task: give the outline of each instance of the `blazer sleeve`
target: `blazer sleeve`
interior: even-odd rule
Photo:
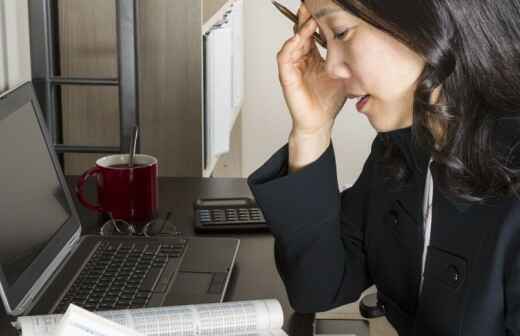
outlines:
[[[509,214],[506,226],[508,229],[503,236],[509,237],[506,252],[505,273],[504,277],[505,281],[505,311],[506,335],[511,336],[520,336],[520,203],[515,201],[515,205]]]
[[[288,160],[288,144],[280,149],[262,166],[248,178],[248,184],[265,216],[275,238],[275,257],[276,265],[287,291],[291,305],[297,311],[303,313],[323,311],[357,300],[362,292],[372,284],[367,265],[366,253],[364,249],[365,213],[366,201],[370,193],[370,183],[374,162],[374,144],[360,176],[354,185],[340,194],[338,188],[334,151],[332,143],[327,150],[314,162],[294,173],[287,174]]]

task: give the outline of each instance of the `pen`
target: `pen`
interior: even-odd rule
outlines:
[[[287,8],[276,1],[275,0],[271,0],[272,4],[285,16],[293,22],[293,23],[298,24],[298,17]],[[314,40],[319,43],[322,47],[327,48],[326,43],[322,38],[316,31],[313,35]]]

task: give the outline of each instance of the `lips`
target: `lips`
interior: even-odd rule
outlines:
[[[360,94],[348,94],[345,96],[349,99],[356,99],[356,106],[358,111],[361,112],[361,109],[364,107],[368,100],[370,96],[369,94],[364,94],[366,95]]]
[[[370,95],[367,95],[356,98],[358,99],[358,100],[356,104],[356,107],[359,112],[361,112],[361,111],[367,102],[368,100]]]
[[[360,96],[356,96],[353,98],[357,99],[357,102],[361,101],[363,99],[369,96],[368,94],[366,95]]]

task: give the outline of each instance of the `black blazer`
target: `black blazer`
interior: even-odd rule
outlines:
[[[408,186],[398,188],[383,178],[381,159],[384,147],[381,133],[374,140],[371,152],[356,183],[342,193],[338,192],[335,160],[332,144],[319,159],[298,172],[287,175],[288,149],[286,145],[248,178],[248,183],[275,236],[275,259],[281,277],[284,282],[292,307],[299,312],[315,312],[322,311],[357,300],[363,290],[375,283],[379,300],[384,305],[387,318],[401,335],[466,335],[471,336],[520,335],[520,201],[511,197],[487,204],[472,204],[448,197],[436,184],[435,164],[431,167],[434,183],[433,216],[422,291],[419,295],[424,238],[422,218],[422,205],[426,172],[429,157],[416,149],[411,143],[411,130],[407,128],[384,134],[399,146],[414,174]]]

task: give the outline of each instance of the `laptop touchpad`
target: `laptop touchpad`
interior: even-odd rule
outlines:
[[[213,276],[211,273],[195,273],[179,272],[176,277],[172,288],[168,294],[164,303],[166,305],[179,305],[201,303],[218,302],[218,299],[214,301],[209,299],[207,293],[209,287],[210,287]]]
[[[230,268],[236,248],[236,242],[232,240],[222,239],[190,239],[187,247],[188,249],[181,264],[180,271],[183,272],[205,272],[209,273],[226,272]]]

